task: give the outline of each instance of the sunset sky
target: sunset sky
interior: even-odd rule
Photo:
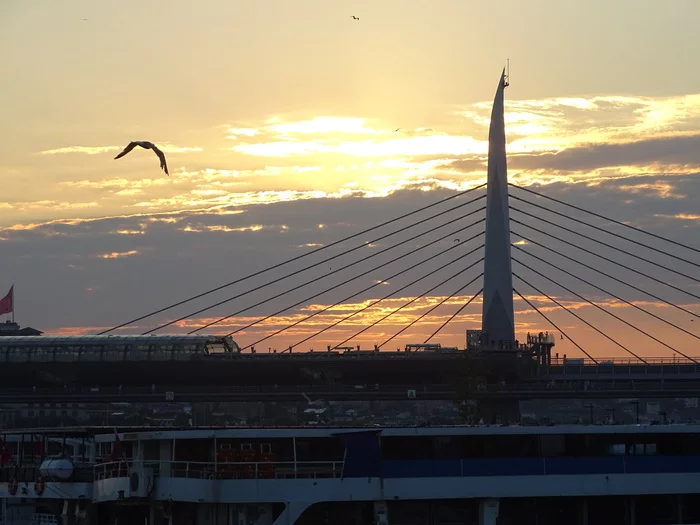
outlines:
[[[510,57],[511,86],[505,92],[510,181],[700,249],[700,70],[695,66],[700,3],[695,0],[543,0],[486,2],[466,0],[261,0],[47,1],[5,0],[0,3],[0,119],[0,297],[15,283],[17,322],[56,334],[94,333],[337,240],[485,182],[489,113],[501,70]],[[284,348],[430,271],[435,275],[298,347],[300,351],[335,344],[458,271],[459,265],[435,270],[455,255],[479,247],[479,239],[437,257],[454,243],[452,238],[233,336],[243,347],[433,254],[428,266],[381,285],[258,345],[260,350]],[[689,355],[699,355],[700,319],[565,261],[513,235],[520,246],[666,319],[692,335],[654,319],[514,249],[512,255]],[[641,263],[513,211],[510,216],[659,278],[656,283],[590,256],[585,262],[700,315],[699,281]],[[641,356],[671,356],[673,351],[606,315],[514,262],[514,271]],[[377,242],[284,282],[229,302],[161,332],[187,332],[422,232],[428,227]],[[143,332],[390,232],[385,228],[137,324],[124,333]],[[392,251],[206,329],[203,333],[228,333],[393,258]],[[626,352],[515,278],[514,285],[591,354],[624,357]],[[478,265],[347,344],[378,345],[484,270]],[[633,238],[672,253],[675,259],[589,229],[586,234],[700,280],[700,254],[633,233]],[[477,281],[383,348],[421,342],[481,287]],[[480,328],[480,298],[443,330],[434,342],[463,347],[466,328]],[[515,300],[517,332],[556,330],[520,299]],[[118,161],[112,159],[130,140],[151,140],[166,151],[171,177],[164,175],[153,152],[137,149]],[[511,229],[582,261],[575,249],[515,223]],[[510,205],[559,224],[564,221],[514,199]],[[452,225],[402,248],[405,254],[459,226]],[[627,236],[630,232],[576,212],[576,217]],[[578,357],[580,351],[557,335],[556,351]],[[552,207],[515,188],[510,194]],[[484,194],[477,191],[434,212]],[[462,265],[478,261],[482,253],[473,253]],[[465,240],[484,224],[458,235]],[[474,214],[461,222],[463,226],[482,217]],[[483,200],[461,210],[478,210]]]

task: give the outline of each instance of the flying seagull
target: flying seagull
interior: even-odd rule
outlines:
[[[146,141],[133,141],[128,144],[124,150],[115,157],[115,160],[120,158],[124,156],[134,149],[137,145],[145,149],[152,149],[160,160],[160,166],[169,177],[169,174],[165,157],[164,153],[157,147],[153,143]]]
[[[353,19],[358,21],[360,20],[359,17],[357,17],[353,15],[352,16]]]

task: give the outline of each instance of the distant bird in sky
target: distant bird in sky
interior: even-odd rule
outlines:
[[[169,174],[165,157],[164,153],[152,143],[147,141],[133,141],[128,144],[124,150],[115,157],[115,160],[120,158],[124,156],[134,149],[137,145],[145,149],[152,149],[160,160],[160,166],[169,177]]]
[[[352,16],[353,19],[358,21],[360,20],[359,17],[357,17],[353,15]]]
[[[394,132],[398,132],[401,128],[398,128],[394,130],[396,131]]]
[[[454,241],[455,243],[459,243],[460,241],[460,239],[459,238],[455,238]]]

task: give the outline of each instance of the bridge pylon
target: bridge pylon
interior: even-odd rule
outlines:
[[[504,69],[500,78],[493,105],[489,130],[489,138],[486,210],[482,321],[482,344],[493,350],[514,350],[515,336],[509,216],[508,188],[504,113],[504,93],[507,85],[506,70]]]

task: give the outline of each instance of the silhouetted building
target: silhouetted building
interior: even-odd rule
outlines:
[[[43,332],[33,328],[29,327],[21,328],[19,324],[8,320],[4,323],[0,323],[0,336],[39,336],[43,334]]]

